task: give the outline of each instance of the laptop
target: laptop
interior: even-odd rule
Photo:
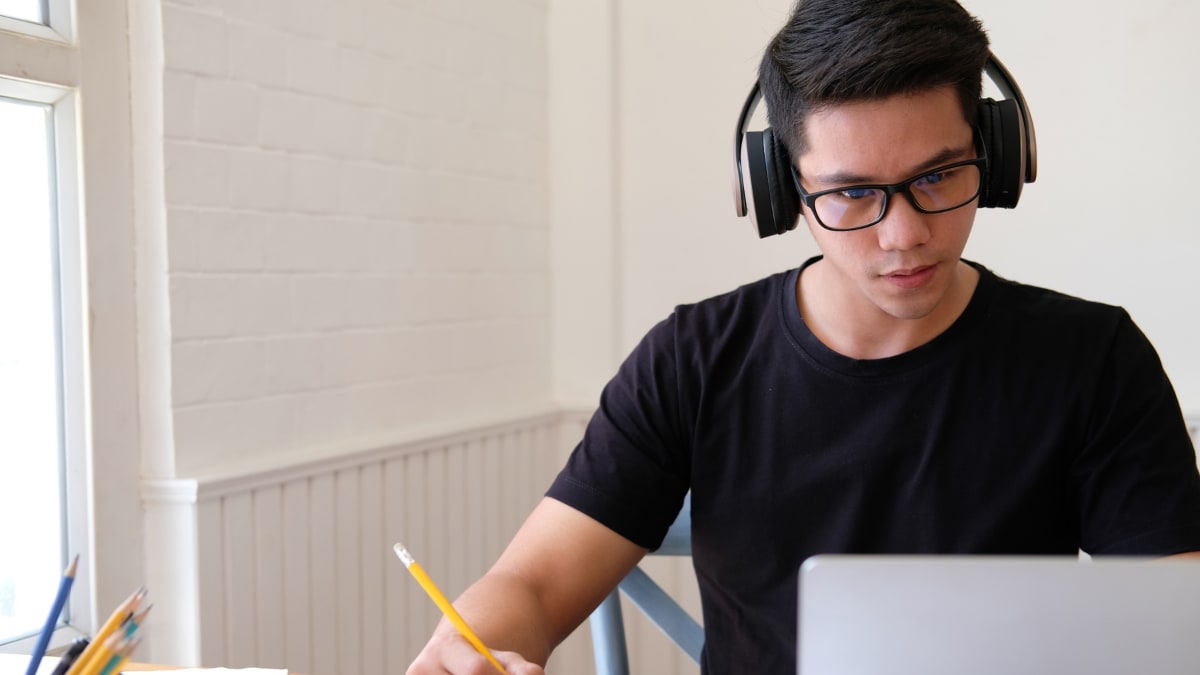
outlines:
[[[984,675],[1043,674],[1128,675],[1135,672],[1177,675],[1200,673],[1200,563],[1125,558],[1082,561],[1074,557],[900,556],[821,555],[808,559],[800,569],[797,655],[798,675]]]

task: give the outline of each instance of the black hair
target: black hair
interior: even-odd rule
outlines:
[[[759,66],[759,82],[768,111],[768,122],[794,158],[803,153],[805,145],[804,123],[809,114],[828,106],[950,86],[956,89],[966,121],[973,126],[982,86],[982,72],[989,53],[989,41],[980,22],[954,0],[798,0],[789,20],[769,44]]]

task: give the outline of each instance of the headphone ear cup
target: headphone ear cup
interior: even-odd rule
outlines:
[[[764,144],[768,144],[772,170],[768,175],[771,182],[772,209],[774,214],[777,233],[782,234],[795,228],[799,218],[799,197],[793,177],[790,155],[786,148],[769,127],[765,132]]]
[[[1016,206],[1025,181],[1027,161],[1025,135],[1017,103],[1008,99],[996,101],[989,98],[979,101],[977,116],[979,136],[988,160],[988,170],[981,191],[979,207],[1012,208]]]
[[[785,148],[777,142],[771,128],[760,131],[746,132],[742,144],[742,170],[748,214],[755,223],[760,238],[781,234],[795,228],[799,214],[799,199],[791,177],[790,159]]]

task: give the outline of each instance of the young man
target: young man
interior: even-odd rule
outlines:
[[[984,267],[960,260],[991,165],[975,123],[988,42],[978,22],[953,0],[802,0],[763,58],[759,76],[773,126],[789,151],[805,221],[823,254],[800,267],[676,311],[649,332],[604,390],[599,408],[568,464],[493,569],[455,603],[514,675],[539,673],[549,653],[663,536],[689,489],[692,493],[693,557],[701,592],[706,639],[703,673],[794,674],[798,566],[810,555],[829,552],[928,553],[1171,555],[1200,550],[1200,477],[1176,397],[1153,348],[1123,310],[1000,279]],[[409,673],[487,673],[487,666],[448,624],[440,626]]]

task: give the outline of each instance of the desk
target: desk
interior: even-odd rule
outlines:
[[[30,659],[27,655],[0,653],[0,675],[24,675]],[[165,670],[178,670],[184,667],[141,663],[130,663],[122,668],[122,672],[152,671]],[[51,672],[58,657],[47,656],[42,661],[39,670],[39,675]],[[196,669],[200,670],[212,670],[216,673],[228,673],[232,675],[245,670],[259,670],[257,669]],[[298,675],[300,674],[288,672],[288,675]]]

